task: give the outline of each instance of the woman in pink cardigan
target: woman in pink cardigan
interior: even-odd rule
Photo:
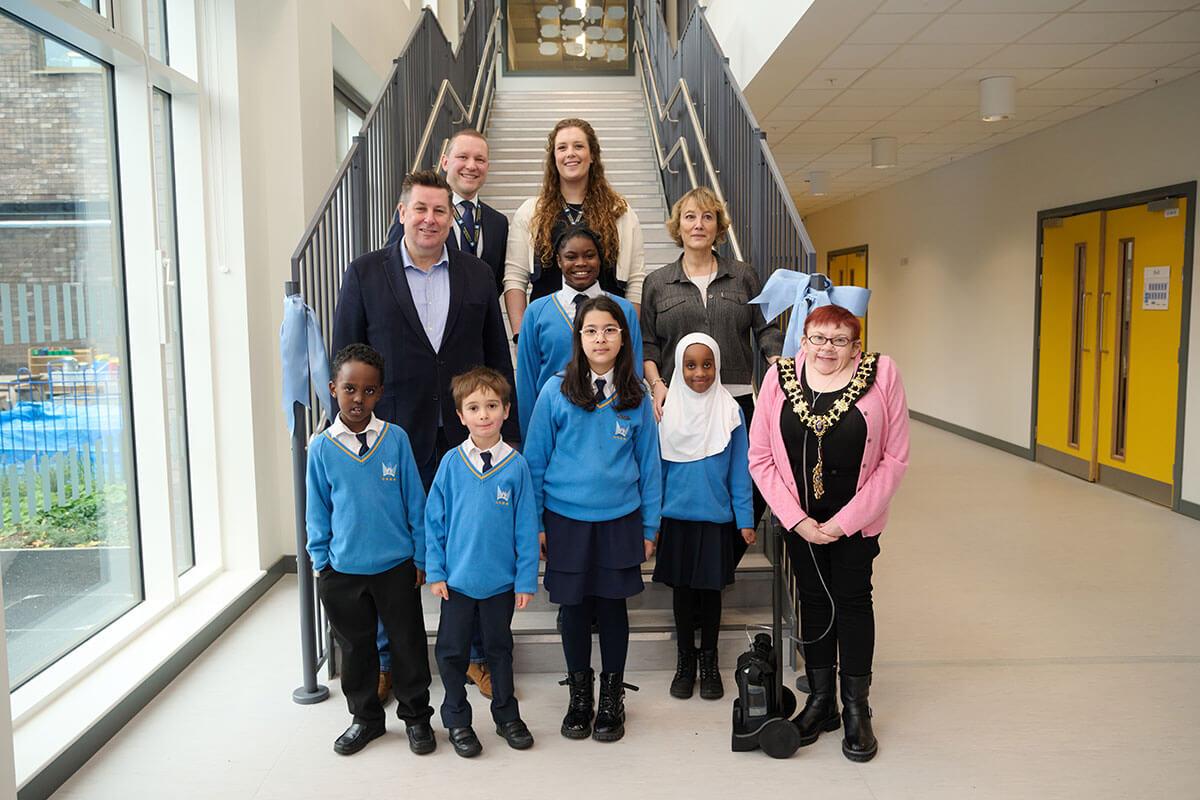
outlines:
[[[805,319],[799,354],[793,359],[782,359],[764,376],[750,433],[749,457],[751,476],[786,532],[785,543],[800,591],[800,614],[806,673],[812,690],[796,722],[804,746],[844,723],[843,754],[852,761],[865,762],[873,758],[879,748],[872,730],[868,700],[874,644],[874,620],[871,591],[872,562],[879,552],[878,536],[886,525],[889,505],[908,463],[908,413],[903,387],[895,363],[887,356],[861,352],[860,323],[850,311],[834,304],[815,308]],[[835,673],[840,655],[842,712],[839,719]]]

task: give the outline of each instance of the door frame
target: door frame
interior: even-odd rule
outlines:
[[[1188,201],[1185,220],[1180,344],[1178,357],[1179,371],[1175,451],[1172,473],[1172,495],[1170,508],[1180,512],[1181,497],[1182,461],[1186,415],[1186,398],[1192,283],[1196,221],[1197,181],[1191,181],[1075,204],[1038,211],[1036,222],[1035,278],[1034,285],[1034,331],[1032,357],[1032,383],[1030,441],[1029,450],[1032,459],[1036,460],[1039,375],[1041,291],[1042,276],[1043,226],[1045,220],[1058,217],[1067,217],[1099,211],[1110,211],[1172,197],[1181,197]]]
[[[827,252],[826,267],[826,275],[828,278],[828,269],[831,260],[836,257],[860,252],[864,254],[867,269],[866,280],[869,289],[869,277],[870,273],[869,254],[869,245],[865,244],[862,245],[831,250]]]

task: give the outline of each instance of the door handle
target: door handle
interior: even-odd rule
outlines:
[[[1106,299],[1113,293],[1106,291],[1101,293],[1099,305],[1099,335],[1100,353],[1103,355],[1108,355],[1110,351],[1104,346],[1105,342],[1105,317]]]
[[[1088,301],[1094,293],[1090,291],[1085,291],[1083,295],[1083,302],[1081,312],[1082,321],[1081,319],[1080,330],[1085,333],[1081,340],[1081,344],[1086,341],[1087,321],[1087,315]],[[1084,346],[1080,346],[1080,352],[1087,353],[1091,353],[1091,348]]]

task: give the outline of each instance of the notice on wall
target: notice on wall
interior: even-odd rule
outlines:
[[[1168,310],[1169,304],[1170,266],[1165,266],[1144,267],[1144,284],[1142,310]]]

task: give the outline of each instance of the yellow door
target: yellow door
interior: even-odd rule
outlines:
[[[1164,504],[1171,503],[1175,457],[1181,333],[1186,201],[1181,199],[1175,209],[1150,211],[1146,204],[1108,211],[1105,228],[1105,260],[1101,306],[1102,336],[1098,394],[1099,428],[1102,434],[1098,446],[1099,481]]]
[[[1151,211],[1146,204],[1044,221],[1040,295],[1036,459],[1065,471],[1168,505],[1172,502],[1178,409],[1179,353],[1182,341],[1182,310],[1186,201],[1179,199],[1173,208]]]
[[[1055,220],[1047,220],[1043,227],[1037,414],[1037,459],[1088,480],[1095,480],[1094,459],[1097,313],[1102,211]]]
[[[835,286],[855,286],[868,289],[867,276],[867,249],[862,249],[828,256],[827,275]],[[867,345],[867,332],[866,317],[859,318],[862,327],[861,338],[864,350]]]

